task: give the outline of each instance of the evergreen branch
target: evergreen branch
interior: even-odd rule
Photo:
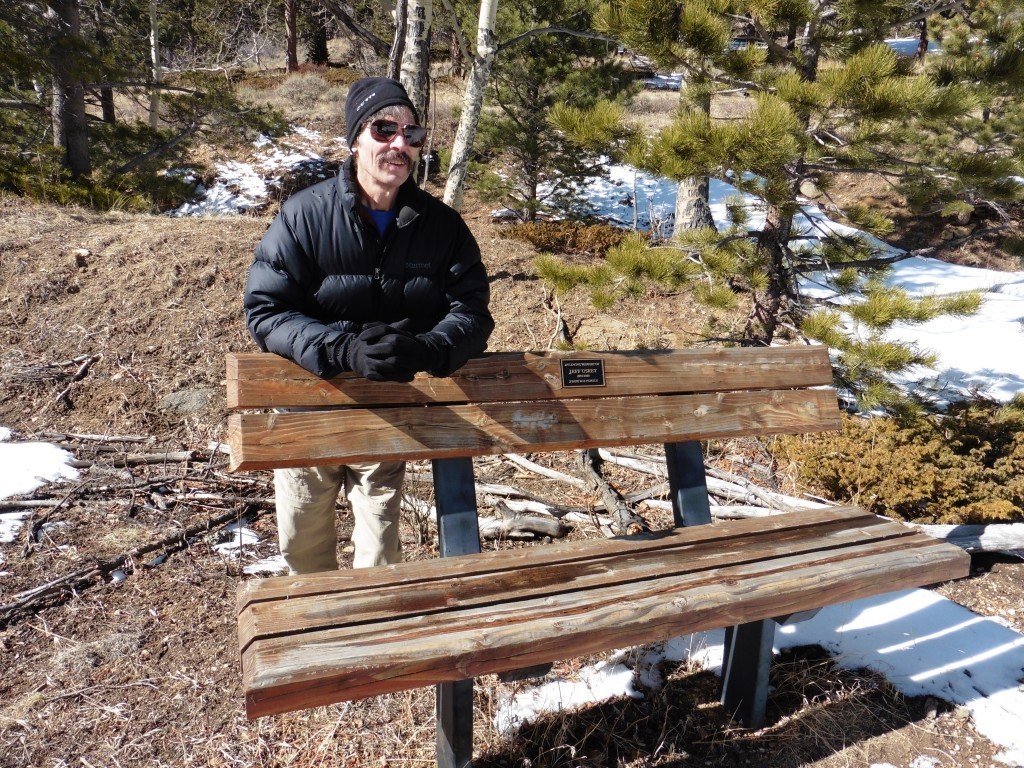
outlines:
[[[1009,225],[1007,224],[975,231],[964,236],[947,241],[939,245],[925,247],[862,260],[829,264],[821,261],[804,265],[803,271],[811,272],[824,271],[839,271],[849,268],[857,269],[886,267],[904,260],[917,257],[934,257],[937,253],[960,246],[973,239],[998,233],[1007,229]]]
[[[889,25],[890,29],[924,20],[936,14],[952,10],[958,11],[964,15],[963,3],[959,0],[953,0],[949,2],[938,1],[930,8],[921,11],[908,18],[893,23]]]
[[[39,104],[35,102],[18,100],[4,99],[0,101],[0,109],[17,109],[44,114],[49,113],[50,109],[45,105]]]
[[[182,92],[200,98],[204,98],[207,94],[205,92],[180,86],[168,85],[160,83],[140,81],[119,81],[117,82],[100,82],[87,84],[85,88],[141,88],[170,91]]]
[[[543,34],[561,34],[606,42],[618,43],[618,39],[596,33],[568,28],[552,26],[529,30],[514,37],[496,47],[496,53],[500,53],[506,49],[511,47],[531,37]]]
[[[173,148],[184,140],[198,131],[200,126],[198,122],[194,122],[193,124],[169,141],[131,160],[117,169],[113,172],[118,175],[126,173],[141,165],[151,159],[158,156],[168,150]]]
[[[777,89],[770,87],[751,81],[746,81],[733,78],[723,74],[714,74],[707,72],[703,72],[703,74],[713,82],[733,87],[740,91],[754,91],[772,93]]]
[[[775,41],[774,36],[756,19],[752,16],[749,17],[736,14],[723,14],[726,18],[730,18],[753,26],[758,36],[770,51],[781,57],[786,61],[792,63],[796,63],[796,58],[793,52],[784,46]]]

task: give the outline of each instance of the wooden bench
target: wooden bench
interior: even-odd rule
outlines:
[[[968,575],[969,557],[961,550],[852,507],[826,508],[712,525],[700,441],[710,439],[838,429],[840,421],[827,351],[819,347],[598,353],[492,354],[473,360],[447,380],[421,376],[409,384],[373,383],[346,374],[327,382],[274,355],[230,354],[227,376],[229,408],[246,411],[228,417],[232,468],[242,470],[388,459],[432,459],[441,558],[374,568],[249,581],[239,589],[238,616],[245,707],[250,718],[437,684],[438,764],[446,768],[472,765],[472,677],[531,668],[551,661],[662,640],[697,631],[727,626],[721,702],[752,728],[763,724],[775,623],[830,604]],[[664,444],[676,528],[633,536],[480,553],[472,456],[645,444]],[[269,408],[316,408],[295,412],[265,412]]]

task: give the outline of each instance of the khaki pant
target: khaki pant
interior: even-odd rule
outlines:
[[[279,469],[274,472],[276,511],[281,552],[293,575],[338,569],[335,506],[339,493],[344,490],[354,515],[354,568],[368,567],[402,561],[399,527],[401,491],[405,470],[405,462],[388,462],[377,464],[355,464],[343,466]]]

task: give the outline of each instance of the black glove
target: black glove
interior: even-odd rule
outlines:
[[[419,335],[415,337],[422,343],[425,349],[425,356],[422,360],[424,367],[419,370],[429,371],[432,375],[441,377],[448,376],[451,372],[449,368],[449,352],[446,346],[426,335]]]
[[[348,369],[370,380],[408,382],[414,378],[416,372],[425,369],[418,367],[421,357],[424,353],[424,345],[411,335],[397,331],[385,324],[373,324],[368,326],[355,338],[351,340],[346,350],[345,364]]]

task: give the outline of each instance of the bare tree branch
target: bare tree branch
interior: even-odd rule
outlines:
[[[516,36],[503,43],[499,44],[496,49],[498,53],[519,43],[531,37],[543,34],[560,34],[614,43],[618,43],[615,39],[607,36],[581,30],[553,26],[533,29]]]
[[[318,0],[321,6],[331,13],[358,39],[366,43],[379,56],[386,58],[390,54],[391,45],[357,23],[342,3],[337,0]]]

